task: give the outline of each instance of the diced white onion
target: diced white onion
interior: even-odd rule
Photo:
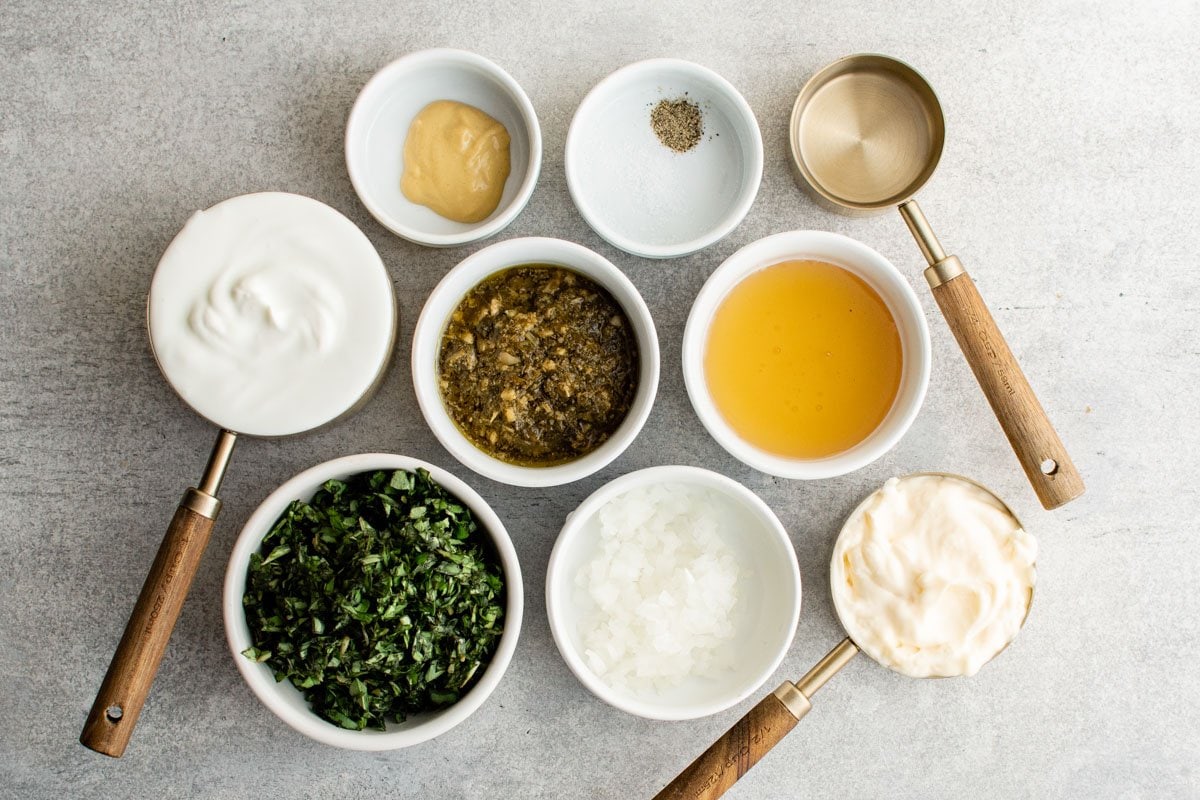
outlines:
[[[735,633],[734,614],[738,603],[740,579],[746,577],[729,545],[720,537],[718,509],[706,490],[677,484],[664,484],[630,491],[606,504],[598,513],[600,533],[596,555],[577,572],[575,583],[580,606],[589,609],[580,622],[587,667],[609,685],[638,692],[679,685],[688,676],[718,677],[732,668],[733,651],[726,645]]]

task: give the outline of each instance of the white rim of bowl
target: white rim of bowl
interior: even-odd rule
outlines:
[[[683,335],[682,358],[685,385],[693,408],[711,437],[736,459],[761,472],[789,479],[816,480],[834,478],[865,467],[892,449],[905,435],[921,409],[926,396],[931,368],[931,344],[926,318],[917,296],[898,269],[886,257],[856,239],[827,231],[790,231],[774,234],[746,245],[727,258],[710,276],[694,300]],[[724,419],[708,392],[703,365],[704,351],[712,316],[730,291],[752,273],[785,260],[805,257],[828,261],[851,271],[865,279],[886,303],[904,339],[907,316],[915,321],[916,352],[905,346],[901,387],[884,421],[864,440],[848,450],[825,458],[808,460],[792,459],[764,451],[743,440]],[[787,257],[768,257],[755,261],[755,253],[789,241],[793,252]],[[823,253],[834,246],[851,250],[854,258],[841,258]],[[918,369],[916,390],[905,393],[904,388],[913,368]],[[902,298],[903,309],[897,309],[887,296],[894,293]],[[881,279],[889,281],[891,290],[885,293],[879,285]],[[725,286],[729,274],[737,275]]]
[[[719,241],[733,231],[744,220],[756,197],[761,184],[764,162],[761,132],[751,107],[732,83],[714,71],[697,63],[674,58],[653,58],[629,64],[606,76],[587,93],[574,114],[568,130],[564,153],[564,167],[569,194],[579,213],[594,231],[612,245],[626,252],[643,257],[660,259],[679,257],[694,253]],[[745,166],[752,177],[744,176],[738,202],[716,227],[696,238],[674,245],[654,245],[637,242],[616,232],[603,221],[583,198],[573,166],[573,148],[577,147],[580,119],[587,106],[614,84],[632,79],[639,73],[656,69],[672,69],[693,72],[712,82],[734,106],[738,113],[739,133],[750,133],[751,159]]]
[[[628,713],[648,719],[679,721],[704,717],[721,712],[744,700],[760,688],[781,665],[794,640],[802,605],[802,580],[795,551],[785,527],[765,501],[746,486],[722,474],[703,468],[681,465],[663,465],[638,470],[619,477],[602,486],[590,495],[568,515],[557,538],[548,563],[544,593],[549,625],[558,651],[572,673],[593,695],[612,706]],[[700,705],[685,711],[669,711],[640,700],[619,694],[593,674],[572,647],[567,620],[551,601],[553,584],[572,541],[580,536],[586,522],[608,501],[632,489],[662,482],[679,482],[712,487],[743,503],[766,523],[763,527],[788,554],[793,589],[789,633],[768,666],[755,674],[753,684],[726,700]]]
[[[499,516],[475,490],[448,471],[419,459],[388,453],[367,453],[332,459],[298,473],[270,493],[249,517],[235,541],[225,575],[222,596],[223,616],[227,641],[235,663],[247,685],[263,705],[294,730],[324,744],[353,750],[370,751],[392,750],[419,744],[442,734],[461,723],[485,703],[506,672],[516,648],[523,617],[523,580],[515,548]],[[267,665],[249,661],[241,652],[252,644],[242,604],[250,555],[260,547],[262,539],[291,502],[306,494],[311,497],[314,481],[318,486],[327,479],[380,469],[411,469],[428,469],[432,479],[468,506],[494,546],[504,572],[506,600],[504,629],[496,649],[478,683],[454,704],[413,728],[386,732],[346,730],[325,721],[309,711],[302,711],[279,701],[275,690],[276,682]]]
[[[565,484],[587,477],[617,459],[639,435],[654,405],[660,375],[661,359],[656,329],[648,307],[631,280],[609,260],[582,245],[560,239],[540,237],[521,237],[492,244],[467,257],[447,273],[427,298],[416,324],[410,357],[414,387],[421,413],[441,445],[463,465],[485,477],[509,485],[524,487],[547,487]],[[465,437],[446,411],[438,384],[436,350],[449,315],[469,290],[490,276],[511,267],[531,263],[551,264],[583,274],[607,290],[621,306],[633,327],[638,346],[639,384],[626,417],[616,431],[598,448],[572,462],[546,467],[530,467],[511,464],[486,454]],[[450,296],[452,285],[475,270],[481,270],[463,291]],[[507,251],[519,252],[531,247],[538,248],[541,255],[508,257]],[[502,265],[484,270],[476,265],[493,258],[501,259]],[[577,267],[581,262],[595,268],[602,276],[587,275]],[[426,361],[420,352],[428,347],[434,347],[434,360]],[[445,312],[434,310],[445,301]]]
[[[451,247],[485,239],[503,230],[523,211],[533,192],[540,174],[542,155],[542,138],[538,118],[529,97],[512,76],[494,62],[473,52],[451,48],[431,48],[410,53],[391,62],[374,73],[358,94],[349,115],[344,140],[344,151],[348,175],[358,198],[378,222],[399,236],[415,243],[433,247]],[[363,121],[367,101],[390,79],[392,73],[408,69],[423,62],[435,62],[439,60],[466,64],[480,69],[496,80],[507,90],[519,109],[529,138],[529,163],[520,188],[510,204],[493,219],[470,230],[455,234],[435,234],[423,232],[396,220],[374,202],[358,174],[360,168],[352,155],[352,141]]]

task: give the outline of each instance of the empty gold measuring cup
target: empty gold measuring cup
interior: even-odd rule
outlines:
[[[940,160],[946,129],[941,107],[930,85],[910,66],[892,58],[871,53],[844,57],[816,73],[799,93],[790,121],[790,147],[796,172],[822,205],[853,214],[875,213],[896,205],[930,265],[924,272],[936,300],[1044,508],[1057,508],[1084,493],[1084,483],[971,279],[957,257],[946,254],[913,196],[928,181]]]

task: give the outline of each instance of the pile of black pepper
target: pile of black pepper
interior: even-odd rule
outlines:
[[[651,127],[663,145],[677,152],[685,152],[692,149],[700,142],[703,132],[703,122],[700,108],[697,104],[683,97],[672,100],[662,99],[652,110],[650,116]]]

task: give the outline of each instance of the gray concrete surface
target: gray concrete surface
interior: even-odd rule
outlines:
[[[965,472],[997,488],[1041,540],[1040,583],[1030,623],[1013,647],[972,680],[915,682],[859,659],[822,692],[812,715],[733,791],[733,798],[1200,797],[1200,542],[1196,531],[1200,436],[1200,269],[1196,264],[1200,136],[1200,12],[1195,2],[932,3],[897,5],[828,0],[726,4],[360,2],[62,3],[8,0],[0,5],[0,621],[0,673],[6,714],[0,738],[0,797],[475,797],[648,797],[749,705],[700,721],[670,724],[632,718],[593,699],[569,673],[554,649],[541,602],[545,565],[562,517],[598,485],[631,469],[662,463],[704,464],[758,490],[789,527],[807,584],[800,628],[778,679],[798,676],[840,636],[825,587],[827,559],[839,521],[864,493],[892,474],[927,468]],[[525,86],[541,118],[547,151],[541,180],[528,208],[502,237],[552,234],[591,246],[627,270],[657,317],[665,359],[658,401],[645,431],[622,458],[593,478],[549,491],[506,488],[469,473],[440,448],[416,411],[406,350],[423,299],[445,270],[481,245],[437,251],[404,243],[373,221],[354,195],[342,162],[343,123],[357,91],[375,69],[409,50],[442,45],[470,48],[497,60]],[[372,449],[410,454],[450,467],[490,499],[512,532],[527,576],[527,617],[516,659],[494,697],[469,721],[431,744],[380,756],[342,752],[311,743],[276,720],[243,686],[224,643],[218,593],[230,544],[252,508],[280,481],[319,460]],[[404,320],[394,366],[378,397],[348,422],[307,438],[241,443],[224,492],[226,507],[127,756],[116,762],[84,750],[75,740],[178,494],[198,476],[215,431],[179,404],[154,368],[143,327],[143,301],[157,258],[190,212],[235,194],[269,188],[310,194],[349,214],[376,244],[396,283]],[[687,307],[706,276],[739,245],[790,227],[837,230],[870,243],[907,271],[929,315],[936,356],[927,405],[905,440],[878,464],[842,479],[811,483],[777,481],[737,464],[706,435],[685,399],[678,354]],[[920,256],[897,215],[855,220],[818,210],[793,187],[785,150],[786,119],[805,76],[836,56],[879,50],[911,61],[937,86],[950,129],[941,168],[920,199],[936,230],[972,271],[1088,482],[1087,496],[1054,514],[1039,507],[920,278]],[[667,54],[712,66],[742,90],[760,120],[766,149],[764,182],[748,219],[727,239],[687,259],[655,263],[613,251],[588,228],[571,205],[561,169],[564,138],[572,112],[589,87],[621,64]]]

